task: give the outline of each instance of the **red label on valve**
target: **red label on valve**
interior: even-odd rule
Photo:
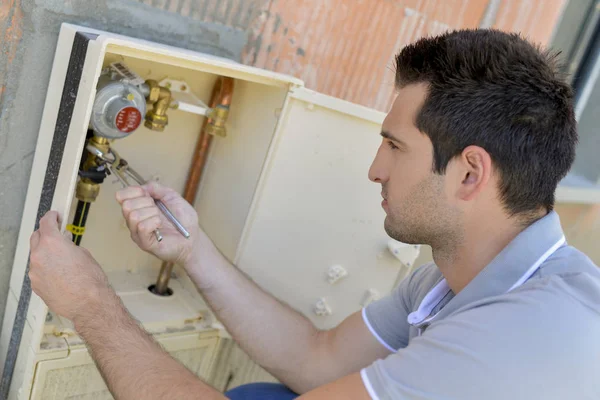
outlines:
[[[115,119],[116,128],[120,131],[125,133],[129,133],[137,129],[141,123],[142,117],[140,112],[137,108],[129,106],[124,108],[120,110]]]

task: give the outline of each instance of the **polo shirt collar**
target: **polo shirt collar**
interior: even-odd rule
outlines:
[[[550,213],[533,223],[516,236],[473,280],[446,304],[435,317],[435,320],[440,320],[469,303],[485,298],[503,294],[520,285],[532,275],[548,256],[564,244],[564,236],[558,215],[554,210]],[[444,278],[429,293],[433,296],[427,295],[422,304],[428,301],[430,305],[436,303],[449,289]],[[409,316],[409,323],[414,324],[421,319],[415,314],[423,315],[423,310],[418,310]]]

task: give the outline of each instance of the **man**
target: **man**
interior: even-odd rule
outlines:
[[[397,97],[382,126],[382,141],[368,176],[382,187],[385,228],[389,236],[406,243],[430,244],[435,262],[419,268],[387,297],[350,316],[332,331],[318,331],[307,319],[261,290],[225,259],[198,226],[196,212],[174,191],[156,184],[124,189],[117,196],[135,243],[161,259],[182,264],[214,312],[236,340],[252,358],[303,399],[600,399],[600,381],[596,377],[600,358],[600,272],[586,256],[565,243],[558,216],[553,210],[555,189],[572,164],[577,137],[571,89],[558,77],[553,58],[515,35],[488,30],[463,30],[417,41],[401,50],[396,59]],[[56,212],[47,214],[31,239],[31,286],[54,311],[72,320],[78,333],[84,338],[112,393],[119,399],[223,399],[223,395],[206,385],[165,353],[133,320],[108,284],[102,270],[85,249],[78,248],[60,235]],[[157,210],[152,197],[165,202],[192,233],[192,240],[184,240]],[[158,244],[152,232],[159,227],[165,239]]]

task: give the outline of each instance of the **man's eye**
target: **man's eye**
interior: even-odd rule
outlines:
[[[387,142],[389,146],[392,150],[398,149],[398,148],[393,142],[388,140]]]

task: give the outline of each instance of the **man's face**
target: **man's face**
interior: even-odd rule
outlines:
[[[421,84],[408,86],[400,90],[396,99],[382,126],[382,141],[369,172],[369,179],[382,185],[383,207],[386,213],[385,228],[389,236],[401,242],[415,244],[434,244],[452,231],[456,226],[450,225],[458,221],[453,220],[457,213],[447,200],[448,196],[445,189],[445,176],[433,173],[433,148],[430,139],[415,126],[417,115],[427,95],[427,87]]]

